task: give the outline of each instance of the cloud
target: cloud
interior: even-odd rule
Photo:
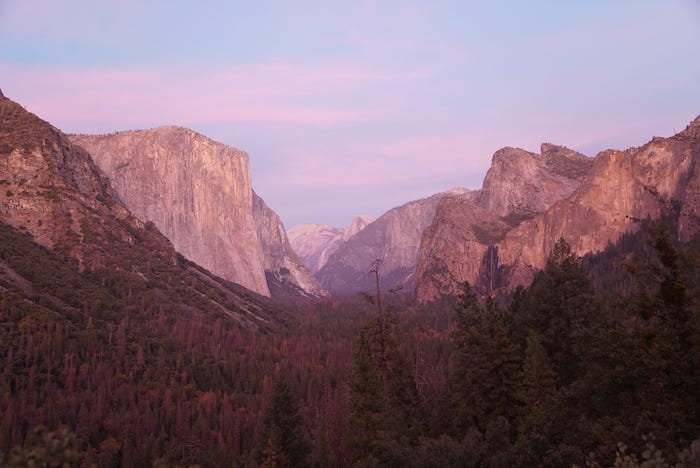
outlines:
[[[273,63],[232,67],[220,67],[209,70],[181,68],[113,67],[97,68],[93,67],[37,66],[0,62],[0,73],[5,80],[6,93],[53,121],[69,126],[72,130],[89,129],[93,122],[111,123],[116,128],[142,125],[153,126],[169,123],[189,124],[212,121],[235,122],[258,122],[327,125],[375,120],[387,112],[374,106],[370,100],[341,99],[353,93],[361,94],[386,83],[414,79],[415,73],[395,73],[342,66],[308,66]]]
[[[308,143],[293,147],[279,149],[283,154],[278,164],[268,167],[256,179],[256,185],[263,187],[274,186],[280,188],[298,189],[308,187],[358,190],[373,187],[390,187],[426,185],[435,186],[440,191],[451,187],[446,184],[463,185],[469,182],[470,175],[476,173],[483,174],[487,170],[492,150],[488,132],[474,131],[448,135],[432,134],[426,128],[426,135],[419,137],[389,138],[378,135],[368,135],[340,144],[335,141]]]

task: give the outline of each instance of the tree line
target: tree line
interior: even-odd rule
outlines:
[[[662,223],[649,223],[637,233],[627,235],[600,254],[579,259],[562,239],[529,287],[482,299],[465,283],[458,298],[419,307],[403,296],[384,295],[381,312],[362,299],[338,299],[286,306],[289,319],[285,330],[251,331],[218,314],[192,315],[169,309],[148,287],[130,288],[108,272],[67,272],[52,263],[51,252],[36,253],[35,276],[64,289],[61,301],[77,305],[65,310],[54,300],[27,301],[31,292],[0,281],[0,450],[6,463],[65,457],[85,466],[635,466],[644,462],[700,464],[700,320],[698,259],[700,240],[680,244]],[[71,299],[72,291],[91,291]]]

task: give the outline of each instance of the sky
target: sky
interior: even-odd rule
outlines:
[[[700,0],[634,0],[354,1],[17,0],[0,0],[0,89],[6,95],[67,133],[99,133],[173,125],[184,126],[249,153],[254,189],[289,227],[302,222],[347,226],[354,214],[380,215],[392,207],[455,187],[480,188],[495,151],[507,145],[538,153],[541,142],[560,144],[592,156],[605,149],[638,146],[657,136],[669,136],[681,130],[700,113]]]

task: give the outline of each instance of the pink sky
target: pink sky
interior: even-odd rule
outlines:
[[[66,132],[95,133],[169,125],[185,126],[249,153],[255,189],[289,226],[304,221],[344,225],[358,212],[378,216],[395,205],[456,186],[479,187],[496,149],[513,145],[537,152],[542,141],[562,144],[592,156],[603,148],[638,146],[655,135],[666,136],[680,130],[700,112],[700,62],[696,60],[700,38],[700,7],[692,0],[594,2],[567,5],[541,1],[487,5],[469,2],[359,2],[355,3],[273,2],[264,7],[234,2],[173,3],[167,2],[94,2],[74,0],[63,2],[7,0],[0,2],[0,85],[6,95]]]

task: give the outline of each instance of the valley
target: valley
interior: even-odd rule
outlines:
[[[700,116],[671,138],[656,137],[636,148],[604,151],[591,158],[562,146],[544,143],[537,154],[508,146],[496,152],[480,189],[455,188],[397,206],[375,219],[359,214],[344,228],[308,223],[286,229],[277,213],[253,190],[249,154],[179,126],[96,135],[69,135],[0,94],[0,465],[27,466],[30,460],[74,466],[573,466],[611,466],[624,454],[694,466],[700,462],[700,375]]]

